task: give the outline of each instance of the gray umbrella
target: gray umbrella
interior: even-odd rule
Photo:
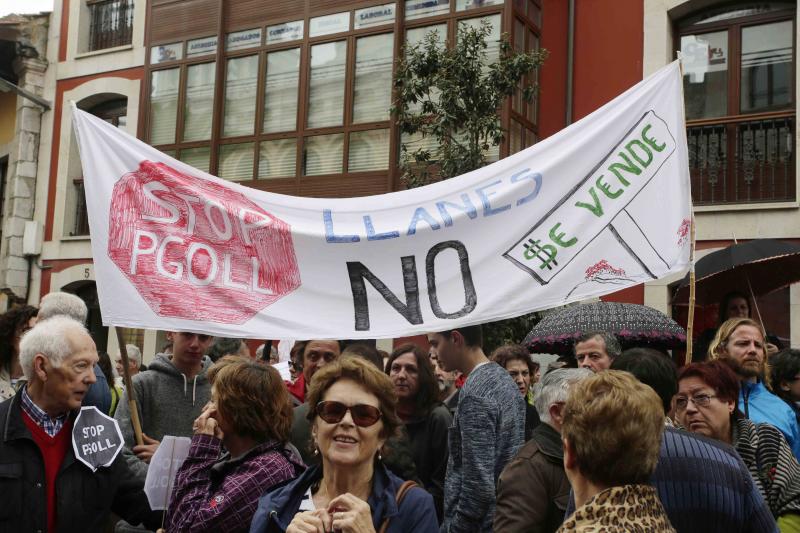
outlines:
[[[672,319],[656,309],[638,304],[610,302],[597,302],[567,308],[549,315],[542,320],[529,332],[523,343],[531,352],[540,352],[562,354],[572,354],[574,341],[583,334],[595,331],[603,331],[615,334],[622,345],[623,349],[636,346],[663,349],[684,348],[686,340],[686,331]]]

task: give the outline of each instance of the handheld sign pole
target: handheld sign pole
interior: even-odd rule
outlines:
[[[690,193],[690,211],[691,215],[690,230],[689,283],[689,305],[687,321],[687,334],[686,349],[684,361],[684,365],[690,364],[692,360],[693,338],[696,282],[695,275],[695,249],[696,245],[695,230],[695,219],[693,209],[693,204]],[[684,75],[683,60],[681,52],[677,51],[677,57],[679,64],[681,79]],[[681,83],[681,100],[684,100],[683,86]],[[686,127],[685,118],[684,114],[683,124],[685,132]]]
[[[689,305],[687,323],[687,346],[684,365],[690,364],[692,360],[693,336],[693,328],[695,305],[695,295],[696,285],[694,259],[695,251],[695,223],[694,218],[692,215],[691,228],[690,267],[689,278],[690,282],[689,289]]]
[[[133,387],[129,371],[129,361],[126,348],[122,334],[121,329],[115,326],[116,333],[119,346],[123,370],[123,379],[128,396],[128,403],[135,440],[137,445],[143,445],[143,440],[141,426],[139,418],[135,395],[135,391]]]

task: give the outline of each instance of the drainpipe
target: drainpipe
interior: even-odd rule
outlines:
[[[567,70],[566,87],[565,126],[572,124],[573,108],[573,79],[574,57],[574,35],[575,13],[575,0],[569,0],[568,5],[568,23],[567,46]]]

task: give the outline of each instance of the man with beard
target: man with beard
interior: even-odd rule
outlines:
[[[429,356],[432,365],[439,390],[439,399],[449,410],[452,416],[454,413],[458,403],[458,389],[455,384],[460,372],[454,371],[450,372],[443,369],[439,363],[437,357],[430,351]]]
[[[709,348],[710,359],[722,359],[729,364],[741,379],[741,386],[738,407],[746,417],[756,423],[768,423],[781,431],[792,449],[795,456],[800,458],[800,431],[793,411],[786,403],[767,389],[764,384],[766,368],[766,337],[760,324],[748,318],[732,318],[721,324]]]

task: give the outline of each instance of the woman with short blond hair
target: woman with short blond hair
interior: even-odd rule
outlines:
[[[278,371],[273,368],[239,356],[225,356],[209,369],[208,378],[212,386],[212,399],[194,423],[194,433],[188,457],[179,469],[166,520],[169,533],[188,531],[193,533],[222,531],[243,532],[248,530],[260,496],[267,490],[294,478],[305,469],[300,459],[286,447],[292,420],[292,411],[288,394]]]
[[[564,445],[564,466],[574,492],[576,512],[564,522],[559,530],[563,532],[606,531],[610,532],[640,530],[651,532],[674,532],[655,489],[648,481],[658,461],[661,438],[664,428],[662,403],[656,393],[626,372],[610,370],[596,374],[574,385],[564,407],[561,433]]]

